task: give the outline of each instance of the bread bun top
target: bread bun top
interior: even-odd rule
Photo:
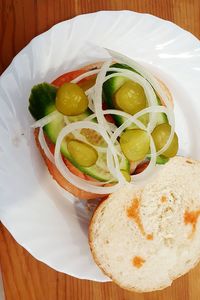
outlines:
[[[170,285],[173,280],[187,272],[196,265],[200,258],[200,162],[180,157],[175,157],[170,160],[152,180],[143,187],[135,187],[132,185],[128,185],[114,194],[110,195],[108,199],[101,203],[95,212],[91,221],[89,233],[89,240],[91,249],[94,259],[104,273],[114,280],[117,284],[124,288],[132,291],[145,292],[162,289]]]

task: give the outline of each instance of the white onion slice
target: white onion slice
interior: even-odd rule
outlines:
[[[141,126],[138,126],[138,127],[144,130],[147,128],[142,127],[143,123],[141,122],[138,124],[138,118],[145,114],[153,112],[161,112],[166,114],[170,122],[171,120],[171,116],[170,112],[166,107],[162,106],[151,106],[153,107],[148,107],[140,111],[134,115],[129,117],[120,127],[118,127],[114,134],[113,134],[111,138],[113,142],[120,134],[121,134],[123,130],[124,130],[128,127],[133,123],[137,124]]]
[[[85,91],[86,96],[92,95],[93,92],[94,94],[94,86],[91,87]]]
[[[147,101],[149,102],[149,106],[156,105],[157,105],[157,100],[156,95],[152,87],[147,80],[137,73],[134,72],[126,69],[116,68],[109,68],[109,71],[113,71],[117,73],[114,73],[110,74],[105,77],[105,81],[113,77],[121,76],[126,77],[141,85],[144,89],[145,93],[147,97]]]
[[[86,137],[82,134],[81,134],[80,130],[77,130],[73,131],[73,134],[75,138],[91,146],[97,150],[99,152],[104,152],[104,154],[107,150],[107,148],[106,147],[96,146],[89,142]],[[64,120],[66,125],[70,125],[71,124],[67,116],[64,116]],[[86,120],[85,118],[84,122]]]
[[[114,132],[117,128],[117,127],[114,123],[108,122],[107,122],[111,132]]]
[[[85,120],[72,123],[69,122],[67,117],[63,117],[66,125],[60,132],[57,139],[54,156],[51,153],[45,139],[42,127],[63,114],[56,111],[35,122],[32,126],[33,128],[40,127],[38,138],[40,144],[46,155],[56,166],[61,173],[68,181],[81,189],[92,193],[105,194],[111,193],[115,191],[120,187],[126,183],[125,179],[120,170],[120,160],[123,160],[124,156],[118,143],[117,139],[124,130],[133,123],[139,128],[146,131],[148,133],[150,140],[151,159],[149,164],[145,170],[139,174],[131,176],[131,182],[139,181],[149,176],[156,164],[156,157],[168,149],[173,139],[175,123],[171,104],[166,93],[155,77],[134,61],[114,51],[108,50],[109,53],[120,62],[125,63],[141,74],[125,69],[110,67],[111,60],[105,62],[100,69],[91,70],[82,74],[70,82],[76,83],[85,78],[92,75],[97,74],[96,82],[94,86],[89,89],[85,92],[89,100],[89,107],[94,113],[86,118]],[[97,149],[98,152],[102,151],[107,153],[107,166],[109,171],[118,182],[110,187],[100,186],[109,182],[94,182],[85,180],[77,176],[70,171],[65,164],[62,158],[60,149],[64,137],[72,131],[80,139]],[[124,76],[140,84],[144,89],[148,101],[149,107],[140,111],[133,116],[123,111],[112,109],[102,110],[102,89],[104,81],[117,76]],[[156,152],[155,145],[151,134],[156,125],[156,113],[165,113],[171,126],[171,132],[168,141],[160,151]],[[89,143],[85,137],[78,132],[83,128],[89,128],[98,132],[103,137],[107,144],[107,148],[101,147],[97,147]],[[105,119],[105,114],[119,115],[127,119],[118,129]],[[147,127],[137,118],[148,113],[150,114],[150,121]],[[155,90],[162,99],[167,107],[157,105]],[[114,71],[114,74],[106,75],[108,71]],[[91,122],[96,117],[98,124]]]
[[[140,111],[128,119],[119,127],[117,129],[111,137],[112,142],[114,143],[115,141],[126,128],[132,124],[130,123],[135,123],[138,118],[147,113],[155,112],[164,113],[166,114],[170,125],[171,125],[171,132],[168,140],[164,147],[159,151],[156,153],[156,157],[157,156],[163,153],[169,146],[170,145],[174,135],[174,126],[175,128],[174,119],[174,115],[167,107],[161,106],[151,106],[153,107],[148,107]],[[151,133],[150,131],[147,132]]]
[[[149,106],[151,107],[152,106],[157,105],[157,100],[156,95],[152,87],[148,82],[147,80],[146,80],[140,75],[134,72],[128,70],[120,69],[119,69],[120,71],[117,73],[113,73],[105,77],[105,81],[109,79],[114,77],[121,76],[128,78],[136,82],[142,86],[145,92]],[[156,124],[156,114],[152,113],[150,115],[150,119],[149,126],[150,128],[154,128]],[[118,71],[118,69],[118,68],[112,68],[112,70],[117,71]]]
[[[108,71],[111,60],[107,61],[103,64],[101,69],[97,77],[96,82],[94,86],[94,97],[93,101],[96,115],[98,123],[106,128],[107,128],[107,122],[103,114],[102,103],[102,87],[107,71]],[[106,134],[108,133],[105,130]]]
[[[103,113],[102,104],[102,90],[103,82],[104,82],[107,71],[108,71],[111,60],[108,60],[103,64],[101,69],[98,75],[97,74],[96,82],[94,86],[94,101],[93,99],[94,104],[95,112],[97,119],[98,122],[102,127],[103,132],[106,136],[110,142],[111,146],[110,147],[111,154],[112,153],[115,165],[115,170],[117,178],[120,183],[124,183],[125,182],[125,178],[124,177],[120,171],[119,165],[119,161],[114,146],[110,140],[109,137],[109,133],[110,135],[112,134]],[[112,172],[113,168],[110,168],[111,173]]]
[[[30,126],[33,128],[42,127],[49,123],[55,119],[59,116],[62,115],[56,110],[54,111],[53,112],[38,120]]]
[[[89,109],[93,112],[95,111],[93,99],[91,94],[90,94],[86,97],[88,97],[88,105]]]
[[[54,161],[54,157],[50,150],[49,149],[49,148],[46,142],[44,135],[43,129],[44,128],[40,127],[38,137],[39,142],[41,146],[41,147],[43,150],[48,159],[53,163],[55,163]]]
[[[98,74],[100,70],[101,69],[93,69],[95,70],[91,70],[84,73],[80,75],[72,80],[71,79],[71,83],[77,83],[83,79],[88,77],[92,75]]]
[[[150,175],[153,171],[156,166],[156,159],[157,155],[156,154],[156,150],[154,142],[152,137],[149,133],[150,143],[151,158],[150,161],[148,165],[141,173],[137,174],[131,176],[131,182],[139,181],[142,180],[146,179],[146,177]]]
[[[130,58],[124,55],[112,50],[108,49],[106,49],[112,57],[116,59],[120,62],[124,63],[131,67],[137,71],[145,78],[146,78],[156,91],[158,94],[162,99],[162,100],[168,108],[172,108],[172,106],[171,102],[163,88],[155,77],[149,72],[141,65]]]
[[[131,117],[132,117],[132,115],[123,111],[122,111],[115,109],[105,109],[107,110],[103,110],[103,114],[105,115],[109,114],[112,115],[116,115],[124,117],[128,119]],[[139,120],[135,119],[132,123],[135,123],[135,125],[144,130],[146,130],[146,126]],[[94,119],[95,117],[96,119],[96,114],[92,114],[86,118],[85,121],[90,121]]]
[[[67,116],[64,116],[64,121],[66,125],[70,124],[70,122]]]
[[[55,163],[58,169],[65,178],[71,183],[83,190],[86,191],[94,193],[105,194],[111,193],[118,189],[122,185],[120,182],[110,187],[95,186],[92,182],[88,182],[88,181],[82,179],[70,172],[66,165],[64,163],[62,159],[60,150],[62,142],[65,136],[71,132],[78,129],[87,128],[93,129],[101,134],[107,143],[108,145],[112,147],[112,145],[109,138],[108,139],[106,134],[105,136],[102,131],[102,127],[101,126],[91,122],[83,121],[79,121],[81,122],[76,122],[69,125],[62,129],[59,134],[57,140],[56,144],[54,158],[55,156]],[[103,181],[102,184],[104,184]]]
[[[117,115],[127,118],[127,119],[132,118],[132,115],[123,111],[112,109],[107,109],[103,111],[105,115],[106,114]],[[139,118],[135,118],[131,123],[133,123],[138,127],[144,130],[146,130],[146,126],[139,120],[137,119]],[[144,112],[143,114],[145,114]]]

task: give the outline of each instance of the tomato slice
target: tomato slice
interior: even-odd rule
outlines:
[[[143,162],[137,166],[133,174],[135,175],[140,173],[144,171],[147,167],[149,165],[149,161],[144,161],[146,162]]]
[[[83,68],[84,69],[81,69],[69,72],[62,75],[53,81],[52,84],[58,87],[59,87],[63,84],[71,81],[77,77],[87,72],[87,70]],[[85,90],[85,84],[87,88],[87,86],[86,82],[88,81],[92,81],[93,84],[94,82],[95,77],[96,79],[96,75],[91,75],[87,77],[79,81],[81,82],[77,83]],[[88,89],[90,87],[89,85]]]
[[[82,69],[78,70],[77,70],[66,73],[62,75],[53,81],[52,84],[58,87],[67,82],[69,82],[77,77],[82,74],[86,72],[86,70]]]

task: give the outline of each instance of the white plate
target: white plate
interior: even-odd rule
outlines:
[[[28,111],[28,99],[31,87],[35,84],[44,81],[50,81],[65,72],[78,67],[86,63],[100,59],[103,56],[87,44],[90,42],[113,49],[129,56],[145,65],[169,86],[174,96],[176,123],[176,130],[179,136],[180,144],[180,153],[200,160],[200,140],[199,136],[200,128],[200,79],[200,43],[194,36],[171,23],[150,15],[136,13],[128,11],[104,11],[97,13],[79,16],[71,20],[60,23],[45,33],[37,37],[15,57],[12,63],[0,78],[0,135],[1,139],[0,148],[0,215],[3,223],[19,243],[23,246],[35,257],[57,270],[77,277],[100,281],[108,280],[95,265],[90,254],[87,238],[88,216],[84,207],[64,198],[51,178],[36,148],[30,127],[33,121]]]

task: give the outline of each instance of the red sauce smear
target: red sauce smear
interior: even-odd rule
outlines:
[[[195,210],[197,211],[185,211],[184,216],[184,221],[185,225],[186,225],[190,224],[192,227],[192,231],[189,237],[190,239],[195,232],[198,219],[200,215],[200,210]]]
[[[132,261],[133,265],[137,268],[141,268],[143,265],[145,261],[142,257],[138,256],[135,256]]]

